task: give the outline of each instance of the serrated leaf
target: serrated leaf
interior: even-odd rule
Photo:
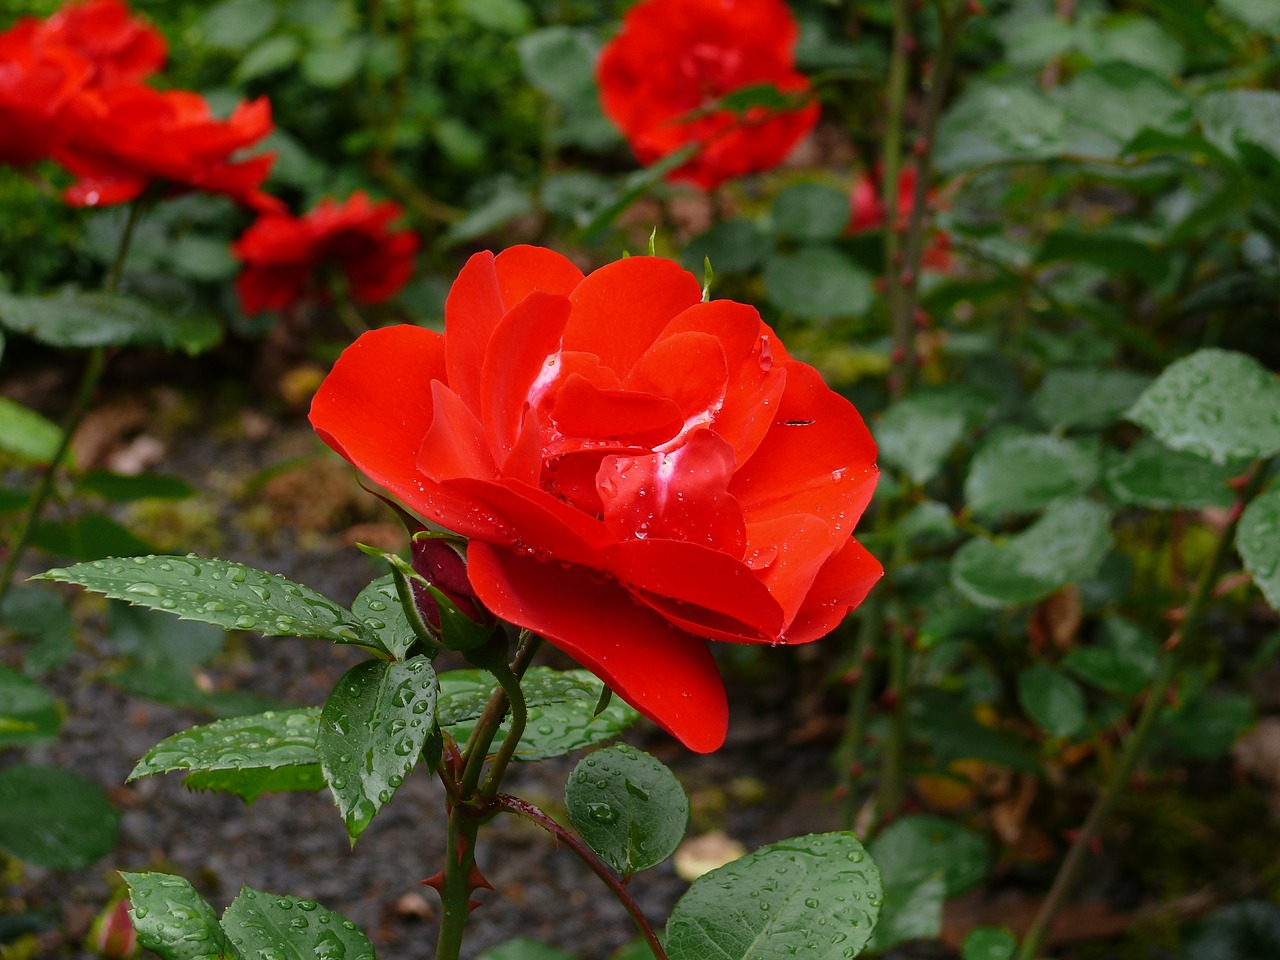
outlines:
[[[0,292],[0,325],[51,346],[66,348],[135,345],[159,345],[193,354],[208,348],[221,338],[221,328],[210,318],[195,316],[175,317],[127,296],[97,292],[70,291],[48,296],[22,296]]]
[[[834,240],[842,235],[850,219],[849,194],[833,187],[817,183],[800,183],[791,186],[780,193],[774,202],[771,214],[774,232],[782,236],[803,241]]]
[[[861,316],[869,310],[873,300],[872,274],[835,247],[818,244],[792,253],[776,253],[767,259],[763,276],[767,297],[778,308],[804,318],[836,319]]]
[[[367,827],[378,810],[389,801],[418,760],[435,722],[439,684],[427,657],[416,656],[408,660],[392,662],[373,660],[356,665],[338,682],[322,710],[317,745],[328,784],[353,843]]]
[[[1118,420],[1151,382],[1152,378],[1132,371],[1082,367],[1078,368],[1054,368],[1047,371],[1031,400],[1033,408],[1044,423],[1053,429],[1102,428]]]
[[[1110,692],[1126,695],[1135,695],[1146,689],[1154,678],[1158,664],[1158,644],[1152,637],[1135,624],[1119,618],[1111,618],[1105,622],[1104,636],[1101,641],[1072,649],[1063,661],[1065,666],[1087,682]]]
[[[1100,504],[1084,499],[1063,499],[1050,504],[1041,518],[1024,531],[1000,543],[983,539],[973,539],[963,545],[952,558],[952,583],[973,602],[989,607],[1029,603],[1044,597],[1065,584],[1085,578],[1094,573],[1111,546],[1108,511]]]
[[[882,898],[880,873],[852,834],[840,832],[799,837],[774,843],[700,877],[673,908],[666,929],[666,950],[670,960],[706,960],[711,957],[733,960],[767,960],[803,956],[808,960],[843,960],[857,955],[868,942],[878,916]]]
[[[226,909],[221,920],[222,929],[246,956],[287,960],[374,960],[374,950],[368,939],[351,921],[309,899],[266,893],[243,885],[239,894]]]
[[[244,955],[239,951],[219,924],[214,911],[184,878],[160,873],[120,873],[130,888],[131,918],[141,946],[156,953],[162,960],[244,960]]]
[[[985,841],[982,837],[944,818],[930,815],[915,815],[899,818],[869,843],[867,849],[880,871],[886,885],[913,885],[935,876],[942,878],[945,897],[955,897],[982,881],[990,865]]]
[[[211,770],[192,773],[183,779],[183,785],[191,791],[227,793],[239,797],[247,804],[251,804],[264,793],[305,792],[314,793],[321,791],[327,786],[323,771],[319,764],[281,767],[274,769],[261,768],[234,770]]]
[[[95,784],[69,771],[54,767],[14,765],[0,770],[0,847],[22,860],[53,869],[78,869],[86,866],[110,852],[115,845],[119,814]]]
[[[1079,687],[1070,677],[1046,664],[1038,663],[1022,671],[1018,678],[1018,695],[1024,711],[1040,728],[1053,737],[1073,737],[1084,731],[1087,721],[1087,713],[1083,694]]]
[[[1097,480],[1098,465],[1096,452],[1070,440],[1045,434],[1002,433],[985,444],[973,457],[965,481],[965,500],[975,513],[989,517],[1003,517],[1011,514],[1032,512],[1043,508],[1058,498],[1082,494]]]
[[[964,410],[960,409],[949,396],[939,393],[920,392],[892,404],[887,410],[874,431],[881,459],[905,471],[916,484],[924,484],[935,476],[943,463],[963,437],[968,426]]]
[[[38,683],[0,664],[0,747],[26,745],[53,740],[61,726],[62,718],[57,701]]]
[[[278,768],[317,765],[320,760],[316,745],[321,713],[317,708],[300,708],[295,710],[271,711],[256,715],[228,718],[192,728],[164,739],[149,750],[128,775],[128,780],[175,771],[191,772],[272,770]]]
[[[7,397],[0,397],[0,450],[32,463],[47,464],[52,460],[62,439],[62,429],[35,411]]]
[[[570,776],[564,793],[569,819],[587,844],[620,875],[628,876],[661,863],[675,851],[688,827],[689,801],[676,776],[657,759],[624,743],[595,752],[579,762]]]
[[[1231,459],[1250,459],[1269,456],[1280,450],[1280,381],[1254,358],[1241,353],[1207,347],[1177,361],[1165,369],[1128,412],[1127,417],[1146,428],[1167,447],[1205,457],[1220,465]]]
[[[1225,483],[1241,473],[1244,467],[1236,461],[1221,466],[1192,453],[1175,451],[1150,438],[1143,438],[1124,455],[1109,462],[1104,471],[1104,482],[1108,492],[1122,502],[1153,509],[1194,509],[1230,506],[1236,498]]]
[[[206,558],[151,555],[121,559],[99,560],[47,571],[33,578],[73,583],[98,593],[138,605],[230,629],[253,630],[268,636],[303,636],[378,648],[376,635],[348,611],[309,588],[270,573],[233,562]]]
[[[615,696],[598,716],[594,713],[604,688],[603,683],[586,670],[557,671],[546,667],[534,667],[525,674],[522,685],[528,708],[528,719],[525,733],[514,755],[514,760],[531,761],[559,756],[615,738],[639,718],[639,712]],[[486,672],[477,670],[457,670],[440,675],[441,691],[438,717],[440,725],[459,743],[466,742],[493,689],[494,681]],[[496,744],[509,732],[508,719],[503,722]]]
[[[396,659],[403,659],[409,648],[417,639],[398,594],[392,573],[371,582],[352,602],[352,613],[366,625],[375,634],[382,649]]]
[[[1275,487],[1252,500],[1241,516],[1237,531],[1236,544],[1246,568],[1272,608],[1280,611],[1280,487]]]
[[[128,503],[143,499],[185,499],[195,494],[194,488],[181,477],[148,473],[135,476],[115,473],[104,470],[93,470],[76,479],[77,491],[95,494],[111,502]]]

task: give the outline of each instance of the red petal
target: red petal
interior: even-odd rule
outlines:
[[[719,408],[724,398],[729,378],[725,350],[713,335],[690,331],[663,337],[641,356],[624,382],[627,388],[671,399],[677,404],[684,420],[706,413],[708,423],[711,418],[710,413]]]
[[[469,478],[460,478],[445,482],[444,489],[469,505],[473,519],[459,521],[461,525],[448,528],[467,536],[476,536],[487,542],[513,547],[517,552],[592,566],[597,565],[597,550],[613,540],[599,521],[538,488],[508,479],[496,482]],[[485,533],[486,528],[496,530],[495,534]]]
[[[582,272],[564,256],[550,249],[529,245],[518,245],[506,249],[497,255],[494,262],[502,298],[506,310],[512,309],[534,290],[567,296],[584,280]]]
[[[791,515],[753,524],[747,530],[748,541],[747,554],[757,550],[767,551],[768,563],[757,573],[782,607],[785,620],[789,622],[794,618],[809,594],[820,569],[835,550],[839,542],[825,522],[813,515]]]
[[[695,278],[672,261],[655,257],[630,257],[604,266],[587,276],[572,293],[573,311],[565,333],[565,349],[596,354],[603,365],[624,376],[671,319],[693,304],[701,301],[701,286]]]
[[[869,432],[851,402],[828,389],[815,369],[793,361],[786,365],[787,384],[774,420],[753,456],[736,474],[730,489],[741,505],[748,524],[791,514],[810,514],[827,521],[836,537],[849,535],[874,491],[877,472],[874,463],[877,450]]]
[[[642,446],[651,447],[674,438],[685,421],[679,408],[672,400],[648,394],[622,390],[601,389],[581,375],[576,373],[569,376],[557,392],[551,416],[559,432],[568,437],[617,440]]]
[[[439,380],[432,380],[430,386],[434,413],[431,425],[421,443],[416,460],[417,467],[423,475],[438,483],[461,477],[484,479],[496,479],[499,475],[484,437],[484,429],[480,422],[455,393]]]
[[[705,641],[679,630],[637,603],[614,582],[600,580],[587,568],[542,562],[481,543],[472,543],[468,557],[468,574],[482,601],[499,617],[538,633],[604,680],[620,697],[693,750],[706,753],[721,747],[727,731],[728,709],[723,682]]]
[[[871,588],[884,573],[881,564],[854,539],[850,538],[839,552],[831,556],[821,569],[805,602],[788,628],[784,642],[791,644],[804,643],[819,639],[834,629],[849,612],[863,601]]]

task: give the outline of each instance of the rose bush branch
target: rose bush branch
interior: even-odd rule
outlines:
[[[1070,848],[1018,949],[1017,960],[1035,960],[1055,918],[1074,889],[1095,839],[1100,835],[1116,802],[1128,788],[1133,775],[1146,752],[1151,734],[1168,700],[1184,661],[1183,654],[1193,643],[1212,601],[1244,510],[1257,495],[1270,474],[1273,460],[1254,463],[1225,524],[1219,532],[1178,628],[1167,640],[1160,654],[1159,665],[1138,717],[1083,824],[1075,834]]]

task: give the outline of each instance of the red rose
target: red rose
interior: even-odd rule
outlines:
[[[388,226],[404,212],[392,202],[371,203],[366,193],[358,192],[341,204],[329,199],[321,200],[315,209],[300,218],[284,213],[263,214],[240,238],[232,249],[245,266],[237,280],[237,289],[244,311],[250,314],[265,310],[281,310],[306,299],[323,299],[326,294],[321,269],[331,264],[344,274],[348,295],[355,300],[370,303],[383,302],[396,294],[410,278],[419,244],[417,235],[410,230],[392,231]]]
[[[799,28],[783,0],[643,0],[626,13],[621,32],[604,49],[596,69],[603,111],[620,127],[640,162],[648,165],[690,144],[700,145],[698,155],[669,175],[672,180],[684,180],[709,190],[727,179],[775,167],[815,125],[820,111],[816,103],[781,112],[757,105],[749,108],[744,116],[720,109],[690,119],[690,115],[707,109],[726,95],[751,86],[769,84],[791,97],[808,93],[808,80],[794,69],[794,48]]]
[[[849,234],[881,229],[886,221],[885,208],[878,184],[864,173],[855,183],[850,195],[851,218],[848,229]],[[917,173],[913,167],[905,167],[899,175],[895,229],[904,232],[907,228],[913,204]],[[922,256],[922,265],[943,273],[952,267],[950,236],[940,231],[934,231]],[[931,204],[934,194],[930,190],[926,198]]]
[[[264,210],[283,209],[279,201],[259,190],[273,162],[272,155],[261,155],[235,162],[232,156],[272,131],[269,102],[264,98],[239,104],[228,121],[214,119],[206,101],[197,94],[183,91],[158,91],[135,84],[85,90],[71,105],[76,132],[55,153],[56,159],[80,178],[63,195],[73,205],[106,205],[132,201],[156,181],[174,188],[225,194],[242,204]]]
[[[123,82],[138,82],[154,73],[163,66],[167,53],[167,45],[162,35],[142,21],[131,16],[129,9],[122,0],[86,0],[86,2],[68,4],[46,21],[39,22],[35,37],[38,43],[70,47],[90,61],[94,67],[93,85],[108,86]]]
[[[696,751],[716,749],[727,730],[727,698],[707,640],[773,644],[810,642],[829,632],[881,576],[881,567],[851,535],[877,481],[874,442],[853,405],[826,387],[814,369],[793,359],[751,306],[729,301],[702,302],[700,283],[670,260],[632,256],[584,276],[568,260],[547,249],[517,246],[498,255],[476,254],[464,268],[446,300],[444,335],[413,325],[369,331],[344,352],[314,398],[310,421],[325,442],[425,519],[470,538],[466,572],[477,597],[493,614],[544,636],[607,682],[617,694]]]
[[[92,65],[75,51],[55,45],[44,46],[33,41],[36,23],[22,23],[0,34],[0,163],[24,165],[49,157],[70,131],[65,108],[89,80],[93,71]]]

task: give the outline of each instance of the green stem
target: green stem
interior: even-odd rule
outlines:
[[[881,166],[881,190],[884,213],[883,241],[886,288],[893,348],[891,359],[891,393],[895,400],[908,392],[913,375],[914,357],[910,351],[912,338],[911,316],[904,313],[903,264],[900,234],[898,228],[898,184],[901,168],[901,153],[906,97],[910,36],[910,0],[893,0],[893,25],[891,57],[887,87],[888,100]]]
[[[494,672],[510,704],[511,722],[509,729],[490,767],[480,791],[482,797],[489,799],[495,796],[506,769],[524,734],[528,716],[527,707],[518,676],[510,668]],[[527,655],[530,659],[541,640],[535,635],[530,635]],[[524,651],[523,647],[518,655]]]
[[[1255,467],[1240,494],[1228,522],[1220,532],[1212,554],[1203,570],[1180,627],[1167,642],[1161,655],[1157,673],[1132,731],[1059,869],[1051,886],[1020,946],[1016,960],[1034,960],[1055,917],[1077,882],[1093,839],[1098,836],[1116,802],[1126,789],[1146,749],[1150,735],[1171,690],[1182,662],[1182,653],[1199,629],[1210,603],[1224,563],[1229,553],[1240,515],[1259,490],[1268,473],[1265,462]]]
[[[480,822],[469,807],[460,804],[452,807],[448,816],[446,861],[439,889],[442,903],[442,913],[435,960],[458,960],[471,906],[471,896],[476,867],[474,852]]]
[[[858,632],[853,653],[853,668],[858,673],[847,705],[845,729],[837,755],[840,766],[837,778],[837,784],[842,795],[842,823],[852,823],[857,809],[855,782],[861,767],[862,754],[866,733],[866,720],[869,709],[873,675],[871,657],[879,645],[883,614],[883,603],[878,592],[858,612]]]
[[[879,779],[875,819],[877,824],[883,824],[893,819],[900,809],[904,787],[907,731],[906,726],[906,710],[909,654],[902,624],[898,624],[890,630],[889,657],[889,669],[887,691],[893,698],[890,706],[889,727],[881,758],[881,774]]]
[[[73,437],[87,412],[94,393],[106,366],[106,347],[98,346],[91,349],[70,409],[64,421],[59,443],[23,513],[17,534],[11,544],[3,567],[0,571],[0,602],[6,597],[12,586],[17,567],[27,547],[38,520],[53,490],[57,475],[67,457]],[[114,259],[104,284],[107,294],[114,294],[119,286],[131,241],[142,210],[142,202],[131,203]]]
[[[562,826],[536,806],[512,795],[498,794],[493,798],[493,806],[529,820],[546,830],[572,851],[602,880],[627,911],[657,960],[667,960],[667,956],[652,927],[620,878],[573,833]]]
[[[499,687],[494,690],[479,721],[467,743],[463,753],[466,758],[464,770],[460,781],[462,797],[469,801],[476,793],[487,754],[512,701],[507,688],[509,681],[498,675]],[[509,669],[511,677],[518,681],[528,667],[541,642],[541,638],[527,631],[523,631],[521,642]],[[513,752],[517,742],[509,735],[504,741],[503,748],[509,741]],[[516,692],[523,707],[523,695]]]

